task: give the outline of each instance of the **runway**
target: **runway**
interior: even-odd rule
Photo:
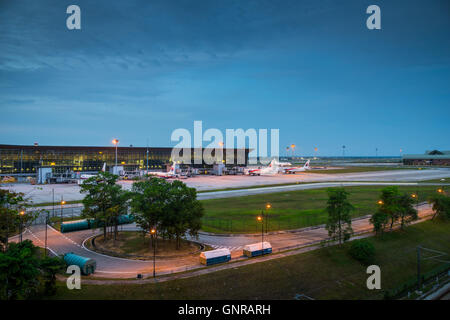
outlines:
[[[450,168],[432,168],[424,170],[411,170],[407,169],[357,173],[327,174],[319,174],[311,172],[306,172],[292,175],[280,174],[272,176],[198,176],[181,180],[186,184],[200,191],[217,190],[231,188],[246,188],[258,186],[294,183],[331,182],[414,182],[428,180],[446,178],[450,178]],[[72,184],[34,185],[31,184],[12,184],[2,185],[1,188],[8,189],[18,192],[22,192],[35,203],[50,203],[54,200],[58,203],[63,199],[67,201],[81,200],[84,196],[80,191],[80,186]],[[273,192],[277,190],[299,190],[302,188],[313,188],[309,185],[304,187],[298,186],[290,186],[284,189],[276,187],[264,190]],[[124,180],[119,182],[124,189],[130,190],[133,181],[128,181]],[[211,193],[199,194],[199,199],[208,199],[215,196]],[[242,195],[248,195],[264,191],[250,191],[250,188]],[[220,193],[222,196],[234,194],[230,192],[228,193]]]

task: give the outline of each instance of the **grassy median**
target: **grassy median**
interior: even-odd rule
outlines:
[[[367,275],[366,268],[348,255],[348,242],[341,247],[335,246],[245,266],[233,268],[195,277],[164,282],[156,284],[126,285],[82,285],[81,290],[68,290],[63,282],[58,284],[57,299],[294,299],[302,294],[315,299],[382,299],[386,290],[395,288],[416,276],[416,245],[450,253],[450,222],[434,221],[427,221],[409,227],[404,231],[394,231],[383,236],[369,238],[376,248],[375,264],[381,267],[381,290],[368,290],[366,286]],[[422,264],[422,272],[426,272],[442,264],[425,259]]]
[[[209,232],[230,233],[253,233],[261,231],[261,225],[257,223],[256,217],[261,214],[267,203],[272,204],[269,212],[268,227],[269,231],[293,229],[322,224],[326,222],[327,215],[324,210],[328,198],[326,188],[320,189],[302,190],[240,197],[209,200],[202,201],[205,209],[205,215],[202,229]],[[372,214],[376,209],[380,193],[385,186],[357,186],[344,188],[350,193],[349,199],[356,209],[353,213],[354,217]],[[438,187],[432,186],[399,186],[400,191],[408,193],[417,193],[420,201],[426,201],[431,194],[435,193]]]

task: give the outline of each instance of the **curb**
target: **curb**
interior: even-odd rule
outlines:
[[[135,260],[144,261],[153,261],[153,256],[149,257],[137,255],[129,254],[121,254],[117,253],[107,250],[96,247],[95,243],[95,239],[103,234],[97,234],[87,239],[91,244],[93,248],[92,251],[105,255],[113,257],[137,261]],[[169,256],[162,256],[156,255],[155,258],[162,260],[167,260],[185,257],[198,254],[205,249],[205,245],[195,241],[186,240],[200,247],[196,251],[184,254],[173,255]]]

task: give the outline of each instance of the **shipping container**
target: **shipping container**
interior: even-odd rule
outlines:
[[[200,262],[205,265],[209,266],[210,265],[227,262],[231,260],[231,254],[229,250],[224,248],[220,249],[218,249],[209,251],[201,252],[200,257]]]

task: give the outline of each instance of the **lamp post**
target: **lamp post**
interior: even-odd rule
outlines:
[[[156,251],[156,243],[153,243],[153,273],[153,277],[154,279],[156,275],[155,268]],[[154,228],[153,227],[150,231],[152,239],[153,240],[156,235],[156,229]]]
[[[418,213],[419,208],[418,207],[419,202],[418,197],[418,195],[414,193],[410,195],[412,196],[411,197],[415,200],[416,204],[416,210]]]
[[[267,203],[266,206],[265,219],[266,217],[266,232],[268,232],[268,218],[269,216],[268,215],[270,207],[271,209],[271,204],[269,203]]]
[[[264,250],[263,246],[264,242],[264,225],[263,218],[262,216],[258,216],[257,219],[258,222],[261,222],[261,232],[262,230],[261,234],[262,238],[261,243],[262,255],[264,255]]]
[[[119,140],[117,139],[113,139],[112,142],[115,146],[115,165],[117,171],[118,152],[118,146]]]
[[[221,160],[220,162],[223,163],[224,163],[224,153],[223,155],[224,142],[222,141],[221,140],[218,144],[220,148],[220,154],[221,158],[222,159],[217,159],[217,155],[216,157],[216,161],[219,163],[219,160]]]
[[[19,229],[20,235],[20,243],[22,243],[23,237],[22,238],[23,221],[23,217],[25,213],[26,212],[22,210],[22,211],[19,212],[20,220],[20,231]]]
[[[61,226],[63,222],[63,207],[66,203],[66,200],[65,202],[61,196],[60,209],[60,214]]]
[[[292,159],[294,159],[295,151],[295,149],[296,145],[294,144],[291,145],[292,153]]]
[[[46,258],[48,256],[47,239],[47,233],[48,225],[49,215],[49,211],[47,211],[46,218],[45,236],[45,254]]]

